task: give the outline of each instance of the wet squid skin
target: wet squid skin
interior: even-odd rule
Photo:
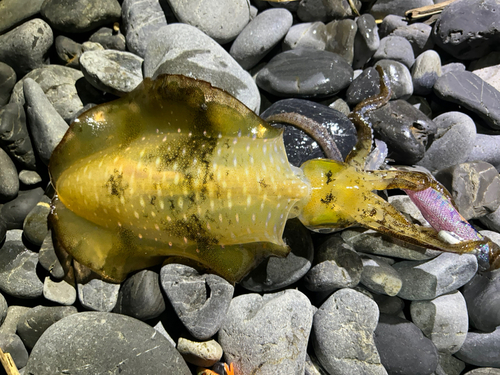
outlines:
[[[130,94],[115,101],[95,107],[81,115],[72,125],[50,159],[49,170],[56,193],[50,218],[56,249],[68,265],[73,259],[109,280],[119,282],[130,272],[160,263],[168,256],[190,259],[233,282],[238,281],[264,257],[271,255],[284,256],[290,251],[282,239],[286,219],[297,216],[311,230],[360,224],[420,245],[458,252],[474,250],[481,241],[471,241],[452,246],[428,230],[411,224],[395,209],[376,195],[373,190],[396,188],[419,190],[435,185],[435,181],[422,174],[398,171],[364,171],[364,161],[371,148],[371,131],[364,118],[364,113],[383,104],[388,98],[386,89],[381,96],[369,99],[356,108],[351,117],[358,130],[358,143],[345,162],[323,159],[310,160],[297,169],[288,163],[280,129],[273,128],[230,95],[204,82],[175,75],[146,80]]]

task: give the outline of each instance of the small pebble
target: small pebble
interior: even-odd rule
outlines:
[[[345,59],[348,64],[352,65],[354,54],[354,41],[358,28],[356,22],[350,19],[343,19],[341,20],[334,20],[326,25],[326,32],[327,40],[325,50],[335,53]]]
[[[49,230],[48,227],[47,219],[51,209],[50,205],[51,199],[44,195],[43,195],[41,199],[33,209],[29,212],[24,221],[23,226],[23,236],[27,239],[33,244],[40,248]]]
[[[25,170],[21,170],[19,173],[19,178],[20,182],[26,186],[31,187],[35,186],[33,185],[38,185],[42,180],[41,176],[36,172],[35,171]]]
[[[101,312],[111,312],[117,303],[120,284],[111,283],[98,279],[93,279],[84,284],[80,283],[77,284],[78,299],[85,309]]]
[[[404,64],[407,68],[411,68],[415,60],[414,52],[410,43],[408,40],[400,36],[390,35],[381,39],[379,47],[373,56],[374,61],[385,60],[390,60],[398,62]]]
[[[402,280],[397,271],[388,264],[374,257],[367,255],[362,255],[361,259],[363,263],[363,269],[360,282],[369,290],[378,293],[385,294],[389,296],[396,296],[402,287]]]
[[[358,30],[354,42],[354,50],[353,69],[361,69],[371,58],[380,46],[380,39],[375,18],[369,14],[363,14],[356,18],[356,22]]]
[[[433,50],[428,50],[418,55],[411,69],[414,92],[415,95],[426,95],[430,94],[435,83],[442,74],[441,67],[441,60],[439,54]]]
[[[63,280],[59,281],[54,281],[48,276],[44,279],[43,294],[44,298],[50,301],[57,303],[61,305],[70,306],[74,304],[77,297],[77,293],[75,287]]]
[[[211,367],[221,359],[223,352],[222,347],[214,340],[202,342],[193,341],[180,337],[177,344],[177,349],[184,359],[189,363],[203,367]]]
[[[496,327],[494,331],[486,333],[482,332],[474,332],[472,331],[468,332],[464,343],[459,351],[455,355],[456,357],[469,364],[486,367],[493,367],[500,368],[500,358],[498,354],[500,350],[500,327]]]
[[[302,48],[307,48],[320,50],[324,50],[326,45],[326,27],[324,22],[315,22],[301,23],[291,26],[286,35],[283,42],[283,50],[286,50]]]

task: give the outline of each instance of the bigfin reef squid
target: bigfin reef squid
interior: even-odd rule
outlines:
[[[425,173],[396,170],[365,170],[366,159],[372,148],[372,131],[365,114],[387,103],[390,93],[387,76],[379,69],[381,77],[381,93],[360,103],[349,116],[359,133],[357,143],[344,162],[340,160],[334,142],[299,114],[275,114],[266,122],[229,94],[205,82],[178,75],[163,75],[154,80],[146,79],[134,90],[122,98],[95,107],[85,112],[75,120],[51,156],[49,170],[55,191],[50,218],[56,250],[65,265],[82,264],[107,280],[120,283],[131,272],[159,264],[169,257],[193,261],[232,282],[238,282],[266,256],[286,256],[290,250],[281,237],[287,219],[297,217],[309,229],[318,230],[360,225],[420,246],[458,253],[471,252],[477,254],[481,268],[500,268],[500,251],[496,245],[476,232],[458,213],[449,194],[441,184]],[[287,158],[281,129],[270,126],[268,122],[284,122],[300,127],[317,139],[329,159],[308,160],[299,168],[290,165]],[[412,223],[374,191],[387,189],[404,189],[436,228],[423,227]],[[463,237],[451,242],[439,234],[457,232]],[[431,211],[438,206],[447,208],[447,213]],[[466,226],[467,235],[460,229]]]

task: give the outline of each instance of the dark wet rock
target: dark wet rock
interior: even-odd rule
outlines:
[[[476,138],[476,126],[473,120],[466,114],[459,112],[447,112],[434,118],[433,121],[437,127],[437,131],[430,147],[425,152],[424,156],[417,164],[426,168],[432,172],[451,167],[459,163],[467,162],[475,144],[470,140]]]
[[[324,51],[305,49],[297,49],[283,52],[275,56],[257,75],[257,84],[263,89],[272,94],[279,96],[310,97],[322,97],[331,96],[349,85],[352,79],[353,71],[349,64],[340,56],[328,51]]]
[[[23,90],[26,102],[26,110],[33,141],[34,147],[43,163],[48,164],[51,155],[56,146],[57,146],[68,129],[68,125],[51,104],[39,84],[28,77],[24,82]]]
[[[154,78],[161,74],[180,74],[210,82],[213,86],[221,88],[229,93],[253,110],[258,112],[260,105],[260,97],[258,89],[250,74],[246,71],[231,57],[227,51],[212,39],[195,27],[184,24],[178,23],[165,26],[158,30],[155,35],[150,41],[144,60],[144,76]]]
[[[467,307],[471,324],[476,328],[485,332],[490,332],[500,325],[500,270],[482,273],[475,275],[464,287],[463,291],[465,299],[467,302]]]
[[[331,374],[353,374],[357,373],[386,374],[373,340],[373,333],[377,325],[379,313],[376,303],[365,295],[349,288],[345,288],[334,293],[323,303],[314,316],[312,341],[314,352],[322,366]]]
[[[69,306],[74,304],[76,300],[77,294],[75,287],[67,282],[63,280],[59,281],[53,281],[48,275],[44,281],[43,291],[43,295],[46,300],[54,302],[61,305]]]
[[[117,302],[120,284],[111,283],[98,279],[93,279],[85,283],[78,282],[77,285],[78,298],[80,302],[85,309],[101,312],[109,312],[113,310]]]
[[[409,300],[429,300],[457,289],[467,283],[475,274],[477,270],[477,260],[475,256],[471,254],[465,254],[443,253],[432,260],[423,262],[421,261],[404,261],[396,263],[393,267],[398,271],[403,281],[403,285],[397,296]]]
[[[63,0],[46,0],[43,4],[41,10],[42,15],[52,27],[60,31],[70,33],[80,33],[93,30],[101,26],[115,22],[119,20],[121,15],[121,7],[117,0],[81,0],[74,2],[70,2]]]
[[[41,7],[44,0],[4,0],[0,9],[0,34],[13,28],[28,20],[40,12]]]
[[[7,237],[1,249],[0,256],[0,290],[5,293],[11,296],[26,299],[36,298],[42,295],[43,289],[43,284],[39,279],[36,272],[36,267],[38,260],[38,254],[27,249],[24,245],[21,239],[21,230],[12,230],[7,233]]]
[[[300,2],[298,8],[296,12],[299,19],[304,23],[318,21],[323,22],[327,21],[329,17],[327,17],[327,11],[325,3],[321,0],[305,0]]]
[[[148,320],[158,317],[165,309],[165,302],[160,288],[159,279],[159,274],[150,270],[142,270],[128,278],[121,286],[116,305],[113,311],[121,314],[128,315],[141,320]]]
[[[313,317],[313,309],[308,298],[297,290],[288,289],[282,292],[261,295],[255,294],[244,294],[233,299],[218,335],[218,341],[224,350],[226,362],[233,362],[242,374],[249,374],[259,372],[269,374],[299,374],[304,372],[306,350]]]
[[[32,209],[26,217],[23,224],[23,235],[33,244],[37,246],[41,246],[44,239],[47,235],[48,229],[47,219],[51,209],[50,206],[51,199],[44,195],[34,208]]]
[[[122,375],[147,374],[172,374],[187,375],[192,374],[181,356],[175,349],[170,342],[148,325],[136,319],[124,315],[99,312],[84,312],[71,315],[57,322],[48,328],[40,338],[32,351],[25,370],[26,374],[51,375],[65,371],[72,373],[79,373],[83,367],[87,373],[99,373],[116,372]]]
[[[145,0],[141,1],[133,0],[124,0],[122,4],[122,19],[126,37],[126,43],[128,50],[141,57],[145,56],[148,43],[157,30],[167,25],[165,14],[158,0]]]
[[[391,92],[392,92],[391,99],[408,99],[413,93],[413,84],[411,74],[407,66],[399,62],[391,60],[379,60],[374,66],[381,66],[388,76],[390,82]]]
[[[0,347],[4,353],[8,353],[11,355],[16,367],[18,368],[22,368],[27,365],[28,357],[28,352],[25,346],[19,336],[15,334],[4,334],[0,333]]]
[[[143,81],[142,70],[143,59],[129,52],[125,52],[112,50],[104,50],[102,51],[92,51],[84,52],[80,57],[80,67],[86,79],[95,87],[100,90],[114,94],[118,96],[122,96],[136,88]]]
[[[58,35],[55,40],[55,46],[56,52],[59,58],[64,64],[65,66],[77,69],[79,69],[79,58],[83,51],[82,45],[63,35]]]
[[[356,77],[348,88],[346,92],[346,101],[349,105],[354,106],[369,97],[380,93],[380,76],[374,67],[369,67]]]
[[[49,231],[46,236],[43,242],[39,251],[39,262],[42,267],[49,272],[54,278],[58,279],[62,279],[64,276],[64,271],[58,258],[55,252],[52,239],[52,233],[53,232]]]
[[[17,75],[21,77],[32,70],[40,67],[47,62],[49,48],[53,43],[53,34],[49,25],[41,19],[33,19],[0,36],[0,61],[9,65],[15,70]]]
[[[126,47],[126,43],[125,36],[120,33],[119,27],[114,28],[112,29],[108,27],[102,27],[89,37],[89,41],[101,44],[105,49],[109,49],[121,51],[125,51]]]
[[[364,255],[361,258],[363,266],[363,270],[361,274],[361,278],[360,282],[369,290],[381,294],[385,294],[389,296],[396,296],[402,287],[402,279],[398,272],[390,265],[374,256]]]
[[[19,189],[19,180],[17,170],[15,165],[7,153],[2,149],[0,149],[0,201],[5,202],[13,199],[17,196]]]
[[[373,298],[377,305],[381,314],[399,315],[403,310],[405,306],[405,302],[400,298],[396,296],[391,296],[380,294],[373,294]]]
[[[468,364],[486,367],[500,367],[500,358],[498,355],[498,350],[500,346],[500,327],[498,327],[492,332],[468,332],[464,343],[459,351],[454,355]]]
[[[492,212],[499,208],[500,204],[500,177],[497,170],[491,165],[482,161],[458,164],[440,171],[434,176],[449,190],[452,195],[460,213],[464,218],[468,219],[480,217]]]
[[[246,289],[257,292],[278,290],[288,286],[301,279],[311,267],[314,254],[314,250],[310,232],[297,220],[290,220],[286,224],[283,236],[286,244],[291,247],[291,251],[285,258],[271,257],[265,259],[242,280],[240,284]]]
[[[211,340],[203,342],[197,342],[180,337],[176,348],[187,362],[202,367],[211,367],[221,359],[223,352],[222,348],[215,340]]]
[[[484,56],[496,46],[500,40],[500,22],[497,15],[500,10],[500,4],[494,0],[472,0],[468,1],[460,1],[445,7],[440,17],[436,22],[433,29],[433,37],[437,45],[456,58],[459,59],[469,60],[479,58]]]
[[[450,293],[443,295],[429,301],[413,301],[411,304],[411,315],[413,323],[422,330],[425,336],[433,342],[439,352],[444,352],[452,354],[458,351],[465,340],[469,325],[466,302],[462,294],[458,290]]]
[[[169,0],[169,4],[179,22],[195,26],[210,37],[220,44],[224,44],[234,40],[250,20],[250,14],[249,3],[245,0],[219,0],[215,1],[207,0],[199,4],[197,7],[193,8],[192,4],[179,0]]]
[[[489,126],[494,129],[500,129],[500,109],[497,104],[500,100],[500,92],[472,72],[464,71],[452,71],[441,76],[436,82],[434,86],[434,91],[439,98],[462,106],[480,116],[485,122]]]
[[[0,61],[0,106],[3,106],[7,104],[9,100],[11,92],[16,82],[17,78],[15,71],[8,65]]]
[[[194,268],[179,264],[169,264],[162,267],[161,272],[161,285],[177,315],[191,335],[200,340],[204,340],[208,339],[218,332],[225,320],[227,311],[235,288],[225,280],[219,276],[211,274],[206,274],[200,275]]]
[[[32,349],[40,337],[51,325],[67,316],[77,313],[76,307],[72,306],[56,306],[52,307],[40,306],[36,306],[28,311],[18,323],[17,328],[17,333],[22,340],[26,347],[30,350]]]
[[[35,189],[20,191],[16,198],[4,204],[0,209],[0,216],[6,224],[7,229],[21,229],[24,221],[29,212],[35,207],[42,197],[44,192],[42,188],[35,188]]]
[[[407,102],[402,100],[390,101],[387,105],[368,114],[376,136],[385,142],[389,149],[389,158],[394,159],[397,163],[409,165],[413,164],[421,160],[425,152],[429,137],[436,133],[437,128],[435,123],[426,116],[420,111]]]
[[[308,48],[320,50],[324,50],[326,45],[326,27],[324,23],[319,21],[317,22],[301,23],[292,26],[287,33],[283,42],[283,50],[286,50],[300,48]]]
[[[468,161],[475,161],[480,160],[484,161],[493,165],[500,171],[500,135],[476,134],[473,144],[473,148],[469,155]]]
[[[450,72],[455,71],[461,72],[466,70],[466,68],[464,64],[460,62],[452,62],[454,63],[449,63],[442,66],[442,75],[443,75]]]
[[[374,17],[369,14],[363,14],[356,18],[356,22],[358,30],[354,42],[354,50],[353,69],[361,69],[377,50],[380,45],[380,39],[376,22]]]
[[[433,0],[414,0],[410,2],[403,0],[378,0],[372,7],[370,12],[376,19],[383,18],[390,14],[390,15],[405,16],[405,12],[411,9],[430,5],[434,5]]]
[[[338,236],[332,236],[321,244],[316,251],[314,265],[308,272],[304,278],[306,288],[312,291],[332,291],[339,288],[344,288],[355,287],[360,281],[363,268],[363,264],[359,255]]]
[[[23,168],[34,170],[36,166],[36,163],[33,149],[30,137],[27,129],[25,112],[22,105],[15,103],[10,103],[0,108],[0,147],[5,150],[14,162],[16,164]]]
[[[417,22],[406,26],[401,26],[394,30],[391,35],[404,37],[405,39],[409,41],[412,48],[415,56],[421,55],[419,54],[434,47],[434,42],[431,37],[432,27],[424,23]]]
[[[400,27],[408,26],[408,20],[402,15],[389,14],[384,17],[382,21],[379,25],[379,33],[380,39],[389,35],[395,30]]]
[[[292,25],[293,17],[291,13],[285,9],[270,9],[257,15],[239,34],[231,45],[230,54],[243,68],[248,70],[257,64],[286,34]]]
[[[4,296],[0,293],[0,326],[2,325],[7,315],[8,307],[8,305]]]
[[[373,56],[374,61],[377,61],[387,59],[399,62],[403,64],[408,68],[409,68],[413,65],[415,58],[413,50],[411,45],[409,41],[403,37],[394,35],[390,35],[381,39],[379,47]]]
[[[334,20],[326,25],[326,30],[327,42],[324,50],[335,53],[345,59],[348,64],[352,65],[354,54],[354,42],[358,27],[356,22],[350,19],[344,19],[340,20]]]
[[[389,374],[414,375],[427,375],[432,373],[437,368],[438,362],[438,352],[432,341],[425,337],[423,335],[419,328],[409,321],[393,315],[380,314],[380,319],[374,334],[375,343],[380,356],[381,361]]]
[[[434,85],[437,80],[441,75],[441,60],[439,54],[433,50],[428,50],[418,55],[411,70],[414,92],[415,95],[427,95],[431,92]]]
[[[283,99],[275,103],[260,115],[265,119],[273,114],[286,113],[297,113],[311,119],[316,122],[323,125],[331,135],[342,157],[345,158],[352,149],[356,142],[356,132],[354,126],[346,116],[338,111],[325,106],[321,104],[306,100],[300,99]],[[315,158],[324,158],[325,156],[319,145],[308,135],[302,131],[290,125],[285,125],[284,136],[284,141],[289,162],[295,166],[299,166],[306,161]]]

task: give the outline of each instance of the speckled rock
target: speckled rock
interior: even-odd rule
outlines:
[[[78,298],[83,307],[88,310],[103,312],[109,312],[113,310],[117,302],[120,285],[111,283],[98,279],[93,279],[85,283],[77,283],[77,288]]]
[[[7,153],[2,149],[0,149],[0,201],[8,201],[13,199],[17,196],[19,189],[19,180],[17,170],[15,165]]]
[[[223,352],[222,348],[215,340],[211,340],[203,342],[197,342],[180,337],[177,344],[177,349],[186,361],[197,366],[206,367],[211,367],[221,359]]]
[[[44,0],[4,0],[0,9],[0,34],[14,27],[31,18],[40,12],[41,7]]]
[[[0,347],[4,353],[8,353],[11,355],[16,367],[18,368],[22,368],[27,365],[28,357],[28,352],[25,347],[18,335],[14,334],[4,334],[0,333]]]
[[[380,77],[378,73],[374,67],[370,67],[365,69],[362,73],[357,76],[349,86],[346,92],[346,101],[349,105],[354,106],[369,97],[380,93]]]

